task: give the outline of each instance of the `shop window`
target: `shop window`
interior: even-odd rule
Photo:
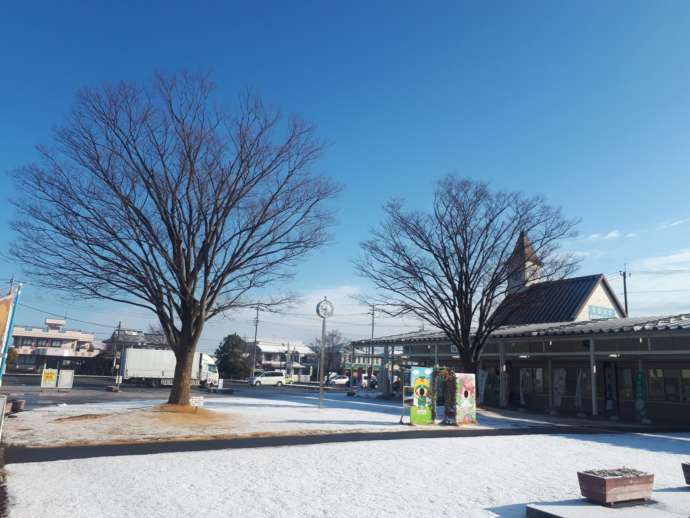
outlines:
[[[533,373],[533,377],[534,393],[544,393],[544,385],[543,368],[535,368]]]
[[[690,369],[681,369],[681,377],[680,381],[681,385],[681,397],[682,401],[689,402],[690,400]]]
[[[676,402],[680,402],[680,395],[681,391],[680,386],[680,369],[664,369],[664,389],[666,401]]]
[[[582,369],[582,377],[581,381],[583,390],[583,392],[586,396],[591,397],[592,389],[591,377],[591,373],[589,368],[585,368],[587,369]]]
[[[531,393],[542,394],[545,392],[545,385],[543,369],[541,368],[520,368],[520,380],[523,392],[527,394]]]
[[[648,394],[648,400],[664,400],[663,369],[649,369]]]
[[[532,375],[532,368],[521,368],[520,371],[520,384],[523,392],[528,394],[533,392]]]
[[[627,368],[622,370],[622,374],[619,385],[620,391],[620,396],[621,400],[635,400],[634,392],[633,375],[633,369]],[[690,377],[690,370],[689,375]]]
[[[677,402],[681,401],[681,390],[687,383],[685,379],[681,380],[681,369],[649,369],[648,396],[649,400]],[[685,393],[688,390],[683,388]]]

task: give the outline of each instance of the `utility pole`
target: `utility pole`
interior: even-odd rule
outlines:
[[[254,321],[255,328],[254,331],[254,340],[252,354],[251,377],[254,377],[255,373],[256,360],[257,342],[258,333],[259,317],[260,306],[258,304],[256,307],[256,315]]]
[[[628,301],[627,282],[627,278],[630,277],[630,273],[627,270],[627,264],[625,264],[624,269],[619,271],[619,274],[623,277],[624,297],[624,301],[625,317],[629,317]]]

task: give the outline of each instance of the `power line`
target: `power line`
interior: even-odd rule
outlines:
[[[39,308],[28,305],[24,303],[20,302],[19,305],[28,309],[34,310],[47,315],[66,319],[77,322],[106,328],[114,330],[117,326],[110,325],[83,320],[71,317],[69,317],[65,314],[59,314],[55,313]]]
[[[669,289],[649,290],[629,291],[628,294],[635,294],[656,293],[663,293],[682,292],[686,292],[690,291],[690,288],[686,288],[682,289]],[[618,292],[616,293],[620,294],[623,292]]]

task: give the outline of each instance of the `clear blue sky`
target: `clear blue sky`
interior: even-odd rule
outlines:
[[[421,207],[428,203],[434,181],[449,171],[489,181],[494,187],[544,194],[570,216],[582,218],[581,237],[567,245],[585,257],[581,272],[615,274],[625,262],[631,263],[631,310],[636,314],[690,311],[690,273],[648,274],[652,270],[689,269],[690,187],[690,2],[439,2],[432,5],[419,2],[145,2],[52,2],[12,1],[3,4],[0,26],[0,187],[3,199],[12,197],[12,186],[5,172],[35,157],[34,144],[49,142],[51,127],[61,122],[78,87],[123,79],[145,81],[157,70],[173,72],[182,68],[212,70],[221,98],[232,104],[239,89],[254,88],[272,102],[317,123],[321,135],[332,144],[322,164],[323,171],[344,185],[334,243],[303,264],[293,287],[310,295],[348,292],[362,286],[350,263],[367,231],[381,217],[380,206],[388,197],[402,197]],[[24,302],[82,319],[111,323],[124,314],[131,325],[141,325],[141,315],[116,307],[65,301],[27,284]],[[0,205],[0,247],[9,247],[11,208]],[[217,324],[207,341],[233,328],[247,334],[249,317]],[[279,327],[270,332],[308,339],[314,333],[293,320],[283,334]],[[40,324],[43,315],[23,308],[18,322]],[[0,263],[0,280],[22,270],[19,265]],[[348,335],[367,334],[364,327],[349,327]],[[344,299],[338,306],[356,312]]]

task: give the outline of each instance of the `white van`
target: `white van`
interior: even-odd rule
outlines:
[[[256,387],[260,387],[264,385],[269,386],[271,385],[276,386],[282,386],[286,384],[285,374],[280,371],[265,371],[264,373],[257,374],[249,379],[249,385]]]

